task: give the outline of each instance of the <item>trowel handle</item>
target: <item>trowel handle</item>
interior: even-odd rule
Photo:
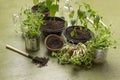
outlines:
[[[14,47],[7,44],[6,47],[8,49],[18,53],[26,57],[29,57],[29,54],[18,49]]]

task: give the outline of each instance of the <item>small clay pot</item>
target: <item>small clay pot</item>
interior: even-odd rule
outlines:
[[[84,29],[86,28],[82,26],[70,26],[66,28],[64,32],[64,35],[68,42],[76,44],[82,42],[80,43],[84,43],[88,41],[92,38],[93,34],[89,29]],[[74,29],[75,31],[73,32],[75,32],[73,36],[72,37],[71,33]],[[81,27],[81,30],[80,28]]]
[[[61,18],[57,17],[45,17],[44,20],[45,20],[45,24],[41,26],[41,29],[40,29],[43,33],[44,37],[49,36],[47,35],[52,34],[61,35],[61,34],[65,28],[64,26],[65,22],[65,20]]]
[[[48,35],[45,39],[45,44],[48,50],[52,51],[56,51],[60,50],[63,46],[65,42],[63,38],[59,36],[54,34],[52,34]]]

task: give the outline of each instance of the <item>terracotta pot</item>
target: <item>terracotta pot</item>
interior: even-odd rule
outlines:
[[[53,51],[57,51],[61,49],[65,42],[63,38],[59,36],[54,34],[52,34],[48,35],[45,39],[45,44],[48,50]]]

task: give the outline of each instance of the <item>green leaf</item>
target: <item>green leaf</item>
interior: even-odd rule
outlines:
[[[34,5],[38,4],[39,2],[39,0],[33,0]]]
[[[50,14],[52,17],[55,16],[56,12],[58,11],[59,7],[58,5],[53,4],[50,9]]]
[[[64,26],[66,27],[68,25],[67,21],[65,21]]]
[[[72,37],[75,35],[74,29],[70,34]]]
[[[74,14],[70,13],[69,16],[69,18],[73,18],[74,16]]]
[[[83,3],[86,9],[90,9],[90,5],[86,3]]]
[[[98,16],[96,16],[94,20],[94,23],[97,27],[100,20],[100,17]]]
[[[77,12],[79,19],[81,18],[85,18],[86,17],[85,12],[79,9]]]
[[[53,1],[54,3],[54,0],[46,0],[46,5],[48,8],[49,10],[52,4]]]
[[[72,17],[71,22],[72,26],[74,26],[77,22],[77,20],[73,18]]]
[[[95,16],[96,12],[92,10],[87,11],[90,12],[90,17]]]

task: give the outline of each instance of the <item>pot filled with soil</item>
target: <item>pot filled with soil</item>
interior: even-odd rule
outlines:
[[[55,17],[46,17],[44,18],[45,22],[46,23],[41,26],[41,31],[42,31],[44,36],[46,37],[47,35],[52,34],[61,35],[62,31],[65,29],[64,24],[65,24],[65,20],[61,19],[63,18]]]
[[[23,32],[25,39],[25,47],[28,52],[38,51],[40,48],[40,35],[41,33],[39,29],[40,29],[41,25],[43,25],[43,21],[44,23],[42,14],[38,13],[40,14],[34,13],[29,9],[26,9],[24,12],[24,13],[26,17],[22,22],[22,23],[24,27],[25,28]]]
[[[46,17],[50,16],[50,14],[49,10],[45,5],[45,3],[40,3],[38,4],[33,6],[31,9],[34,14],[36,12],[43,13],[44,17]]]
[[[52,34],[48,35],[45,39],[45,44],[48,50],[52,51],[56,51],[60,50],[63,46],[65,42],[63,38],[55,34]]]
[[[85,28],[86,27],[80,26],[71,26],[65,29],[67,30],[64,31],[64,35],[66,38],[68,42],[76,44],[82,42],[80,43],[84,43],[91,39],[93,34],[92,33],[90,30]]]

